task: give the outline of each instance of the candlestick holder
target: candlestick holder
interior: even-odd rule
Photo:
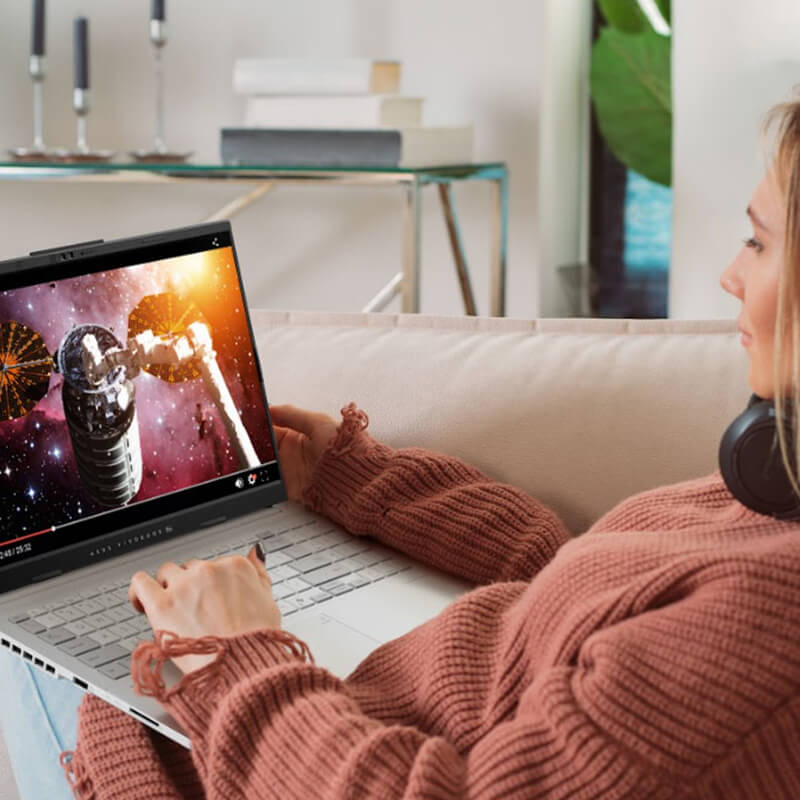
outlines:
[[[89,73],[89,40],[88,19],[80,17],[75,20],[74,26],[75,58],[75,77],[73,93],[73,108],[77,115],[77,145],[75,149],[69,150],[60,150],[58,156],[59,160],[69,162],[107,162],[115,155],[114,151],[106,150],[94,150],[89,147],[88,140],[88,115],[90,108]]]
[[[59,160],[70,162],[108,162],[114,157],[115,151],[104,149],[90,149],[88,142],[88,114],[90,110],[90,93],[88,89],[76,88],[73,91],[73,108],[77,116],[77,143],[75,149],[60,149],[57,154]]]
[[[153,45],[154,59],[154,70],[156,94],[156,122],[155,145],[153,150],[139,149],[130,152],[130,156],[138,162],[147,163],[183,163],[194,153],[192,151],[186,152],[172,151],[167,148],[164,139],[164,103],[163,80],[163,49],[167,41],[167,36],[164,3],[154,2],[152,16],[150,20],[150,40]]]
[[[43,84],[46,72],[45,53],[45,5],[44,0],[34,0],[32,7],[32,25],[31,54],[29,60],[29,74],[33,82],[33,102],[34,142],[32,147],[22,147],[12,148],[7,150],[13,159],[20,161],[45,161],[52,160],[59,150],[52,148],[47,148],[44,143],[43,130]]]

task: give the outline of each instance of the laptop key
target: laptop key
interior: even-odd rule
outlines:
[[[313,554],[300,559],[293,564],[294,567],[304,573],[307,573],[319,568],[328,566],[334,559],[329,555],[330,551],[325,552]]]
[[[97,649],[99,647],[98,643],[84,636],[79,637],[69,640],[59,645],[60,649],[72,656],[77,657],[91,650]]]
[[[270,579],[273,584],[277,584],[283,581],[296,576],[298,574],[296,569],[289,565],[284,565],[268,571],[269,573]]]
[[[64,627],[75,635],[78,636],[82,636],[90,633],[94,631],[93,627],[89,625],[83,620],[76,620],[76,621],[65,624]]]
[[[266,566],[268,571],[292,561],[292,558],[287,551],[292,548],[288,548],[285,550],[281,550],[270,553],[266,560]]]
[[[360,574],[352,574],[343,579],[354,588],[359,588],[370,583],[370,580],[366,577]]]
[[[106,610],[120,605],[122,601],[116,597],[113,593],[103,594],[94,599]]]
[[[105,629],[117,637],[117,639],[122,639],[137,634],[138,630],[128,622],[120,622]]]
[[[298,611],[298,607],[293,603],[291,598],[287,598],[277,602],[278,607],[281,612],[282,616],[287,616]]]
[[[316,586],[341,577],[351,572],[347,567],[342,567],[341,564],[334,564],[303,575],[302,579]]]
[[[104,610],[102,605],[94,600],[84,600],[74,606],[86,615],[96,614]]]
[[[91,667],[99,667],[116,660],[120,659],[126,655],[125,650],[117,644],[110,644],[88,652],[80,657],[81,661]]]
[[[88,638],[92,639],[102,646],[108,645],[119,641],[120,637],[110,632],[110,629],[101,629],[88,634]]]
[[[101,612],[86,618],[85,622],[96,630],[107,627],[113,624],[116,621],[106,614]]]
[[[81,619],[85,616],[81,611],[74,607],[66,606],[53,612],[59,617],[66,622],[70,622]]]
[[[103,613],[116,622],[124,622],[138,616],[138,613],[131,605],[123,605],[108,609]]]
[[[294,593],[299,593],[308,589],[309,587],[307,582],[298,577],[297,578],[293,577],[278,585],[281,587],[286,587]]]
[[[18,624],[29,618],[29,614],[26,612],[22,612],[13,615],[8,618],[10,622],[15,623],[13,624]]]
[[[315,551],[310,542],[302,542],[297,544],[292,545],[281,552],[289,555],[291,559],[298,559],[311,554]]]
[[[376,570],[372,567],[370,567],[362,570],[358,573],[372,582],[378,581],[386,577],[384,574]]]
[[[312,596],[314,590],[307,590],[307,591],[293,596],[292,599],[293,603],[296,604],[299,609],[307,608],[313,605],[315,601]]]
[[[289,596],[295,591],[283,583],[276,586],[273,586],[272,591],[273,599],[277,602]]]
[[[330,553],[337,561],[360,553],[369,548],[369,544],[365,542],[348,541],[344,543],[337,545],[331,549]]]
[[[54,627],[40,634],[38,637],[52,645],[58,645],[70,639],[74,638],[75,635],[64,627]]]
[[[296,538],[287,533],[284,533],[262,542],[262,547],[267,554],[290,546],[297,543]]]
[[[343,542],[344,540],[337,532],[333,531],[316,537],[312,540],[317,547],[327,548],[332,547]]]
[[[144,614],[138,615],[136,617],[129,620],[130,623],[138,632],[150,635],[152,632],[152,628],[148,618]]]
[[[336,565],[344,569],[345,568],[350,572],[358,572],[361,568],[359,562],[356,562],[353,558],[349,558],[338,562]]]
[[[119,661],[112,662],[104,666],[100,667],[99,672],[108,677],[116,680],[125,677],[130,674],[130,669],[129,664],[126,664],[124,659]]]
[[[332,595],[318,588],[310,590],[310,596],[312,600],[316,603],[324,602],[326,600],[331,599]]]
[[[28,616],[33,617],[40,616],[47,613],[47,609],[43,606],[37,606],[39,607],[28,608]]]
[[[353,587],[340,580],[334,580],[320,587],[325,591],[337,596],[345,593],[351,591]]]
[[[46,628],[51,628],[63,625],[64,620],[53,613],[46,613],[35,617],[35,620]]]
[[[383,576],[387,577],[408,568],[400,562],[394,559],[389,559],[385,561],[374,565],[371,569],[377,572]]]
[[[138,634],[122,640],[117,643],[119,646],[129,653],[133,652],[138,645],[140,641],[144,641]]]
[[[28,632],[32,634],[40,634],[47,629],[39,623],[33,619],[29,619],[19,623],[19,627]]]

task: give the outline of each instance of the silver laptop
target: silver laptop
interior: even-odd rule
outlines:
[[[223,221],[110,242],[87,242],[0,263],[0,645],[49,674],[69,680],[189,748],[189,737],[155,700],[134,693],[129,656],[140,640],[152,637],[148,620],[129,605],[127,591],[132,573],[143,569],[154,575],[161,563],[245,553],[261,541],[285,629],[307,641],[318,663],[343,678],[376,647],[432,617],[470,586],[364,537],[353,537],[324,518],[286,500],[265,391],[229,224]],[[171,663],[164,672],[168,685],[181,676]]]

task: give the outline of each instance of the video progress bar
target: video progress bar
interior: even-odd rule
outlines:
[[[0,542],[0,547],[8,545],[30,538],[44,534],[50,532],[55,532],[56,529],[54,525],[49,528],[40,531],[15,538],[11,540]]]

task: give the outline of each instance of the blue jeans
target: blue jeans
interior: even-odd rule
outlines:
[[[75,748],[77,732],[77,712],[84,693],[74,684],[54,677],[30,665],[20,657],[0,648],[0,722],[18,787],[21,800],[67,800],[74,797],[59,762],[60,752]]]

